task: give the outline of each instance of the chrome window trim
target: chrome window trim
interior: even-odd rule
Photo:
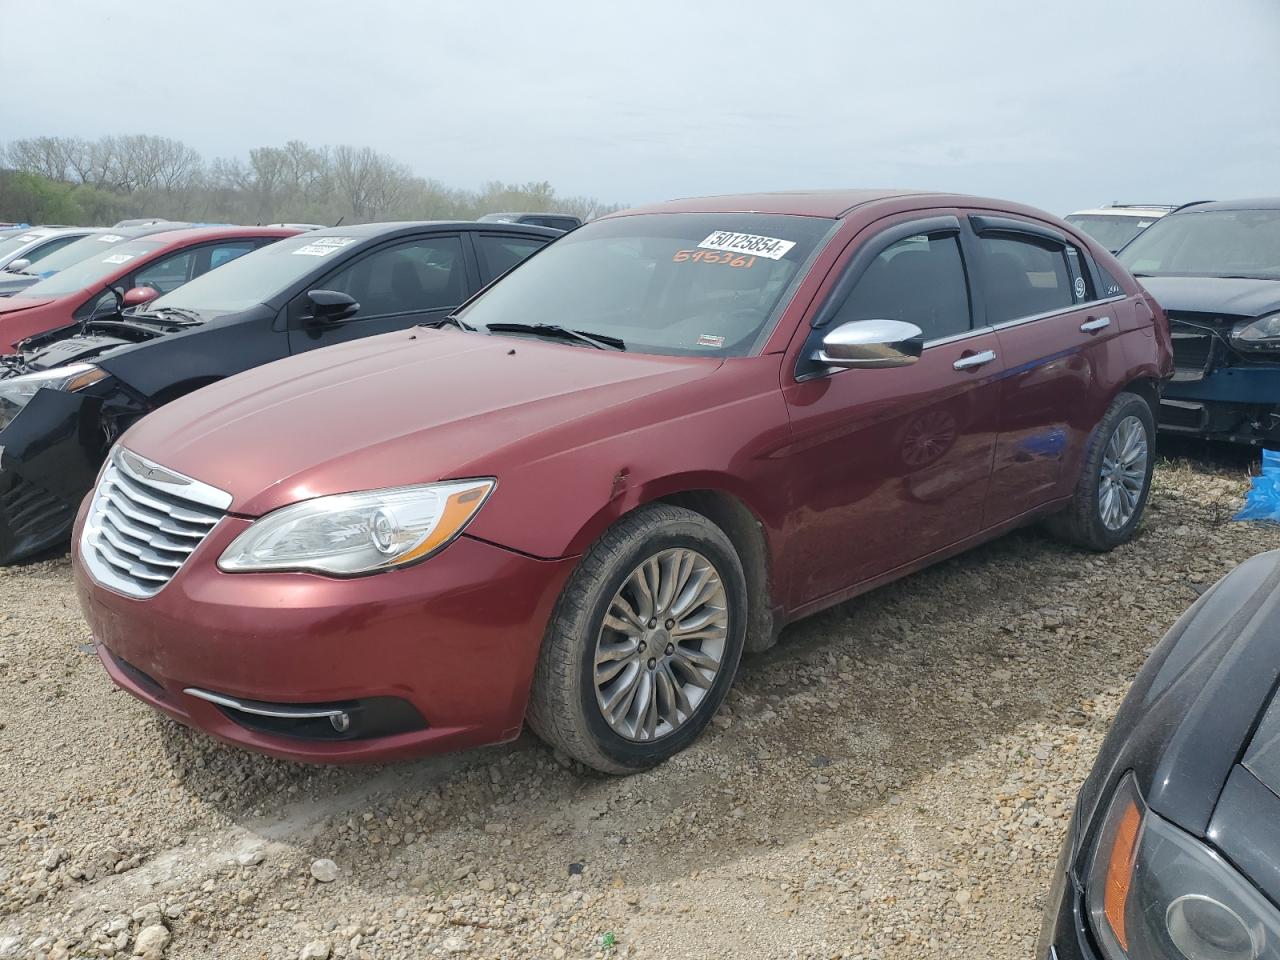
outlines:
[[[1037,321],[1067,314],[1090,308],[1098,305],[1118,302],[1128,298],[1128,294],[1105,299],[1089,301],[1063,308],[1025,317],[1017,318],[992,325],[992,329],[997,331],[1010,328]]]
[[[333,718],[347,712],[340,708],[310,707],[294,707],[287,705],[264,704],[257,701],[247,701],[189,686],[182,691],[186,694],[226,708],[253,715],[287,719],[302,719]]]
[[[961,341],[978,336],[993,333],[996,328],[990,325],[975,328],[945,337],[925,341],[922,349],[928,349]]]

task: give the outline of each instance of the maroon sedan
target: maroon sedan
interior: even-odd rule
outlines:
[[[90,318],[100,319],[117,314],[124,307],[141,305],[222,264],[259,247],[300,232],[293,228],[224,226],[164,229],[164,223],[147,227],[114,230],[85,237],[52,256],[61,262],[65,256],[67,266],[7,299],[0,299],[0,354],[14,353],[23,340],[47,331],[62,328]]]
[[[194,393],[145,418],[120,440],[78,520],[75,574],[101,659],[114,681],[152,706],[228,741],[283,757],[317,761],[390,759],[513,739],[526,720],[543,739],[590,766],[617,773],[645,769],[697,738],[727,693],[742,653],[770,647],[781,626],[1025,524],[1043,520],[1062,538],[1101,551],[1130,539],[1144,510],[1153,464],[1153,412],[1172,361],[1166,317],[1107,252],[1062,221],[1024,206],[963,196],[854,191],[725,197],[667,203],[598,219],[546,247],[444,321],[276,362]]]

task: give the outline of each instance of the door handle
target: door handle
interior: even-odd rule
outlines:
[[[974,369],[985,365],[996,360],[996,353],[992,350],[985,350],[956,360],[953,364],[953,369],[958,370]]]
[[[1081,332],[1087,332],[1092,333],[1103,329],[1109,326],[1111,322],[1110,316],[1102,316],[1097,318],[1092,318],[1081,324],[1079,328]]]

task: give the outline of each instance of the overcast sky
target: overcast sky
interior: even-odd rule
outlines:
[[[560,192],[634,203],[698,194],[827,186],[892,186],[955,190],[1026,201],[1058,213],[1113,200],[1160,202],[1280,193],[1280,0],[909,0],[685,0],[500,2],[496,0],[225,0],[197,4],[181,0],[0,0],[1,141],[43,134],[155,133],[185,140],[211,159],[293,139],[372,146],[451,186],[474,187],[487,180],[550,180]]]

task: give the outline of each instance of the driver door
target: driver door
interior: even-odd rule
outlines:
[[[311,285],[311,289],[335,290],[350,295],[360,306],[354,315],[341,321],[324,323],[314,319],[306,291],[288,305],[289,348],[292,353],[401,329],[445,316],[463,302],[474,287],[473,272],[460,234],[434,234],[388,244],[349,262]]]
[[[881,228],[869,239],[855,243],[842,265],[847,275],[832,290],[844,302],[825,306],[814,319],[830,318],[810,334],[794,380],[783,387],[794,435],[793,455],[794,505],[787,545],[791,560],[791,606],[796,607],[829,597],[942,550],[979,532],[998,429],[1001,365],[995,332],[974,325],[975,310],[956,216],[916,215]],[[889,319],[913,323],[925,333],[922,356],[912,365],[893,368],[833,369],[806,360],[825,332],[847,321]]]

